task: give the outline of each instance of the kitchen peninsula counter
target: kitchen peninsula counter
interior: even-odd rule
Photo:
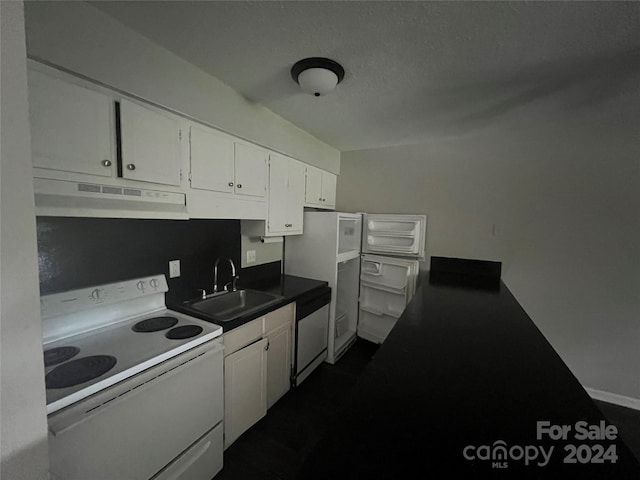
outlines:
[[[583,388],[500,279],[491,287],[477,283],[470,285],[454,275],[444,281],[424,278],[412,301],[359,380],[326,436],[308,456],[299,473],[299,479],[356,478],[378,479],[431,478],[581,478],[640,479],[640,466],[620,439],[579,440],[583,427],[595,429],[595,436],[607,422]],[[545,433],[537,439],[537,422],[545,422],[550,426],[568,426],[566,440],[552,439]],[[564,463],[565,459],[576,459],[576,463]],[[605,463],[591,463],[598,457]],[[572,447],[578,455],[570,456]]]

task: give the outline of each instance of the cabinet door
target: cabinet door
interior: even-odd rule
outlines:
[[[302,230],[305,189],[305,165],[293,159],[276,154],[271,154],[269,170],[269,220],[267,226],[267,233],[274,235],[301,234]]]
[[[120,102],[121,122],[122,170],[122,176],[127,179],[171,185],[180,185],[180,123],[177,118],[142,106],[122,98]]]
[[[327,208],[335,208],[336,189],[337,177],[336,175],[329,172],[322,171],[322,193],[321,197],[323,206]]]
[[[288,223],[288,197],[289,199],[288,186],[289,160],[285,157],[275,154],[270,155],[269,176],[269,207],[267,231],[270,233],[286,233]]]
[[[267,408],[269,408],[289,390],[290,386],[291,362],[291,325],[287,324],[275,330],[267,336],[268,343],[267,358]]]
[[[267,153],[263,150],[249,145],[235,142],[235,194],[261,198],[265,198],[266,194],[267,178]]]
[[[306,167],[305,198],[305,204],[313,206],[319,206],[322,202],[322,171],[314,167],[308,166]]]
[[[234,143],[232,138],[205,127],[197,126],[190,126],[190,157],[191,165],[190,180],[192,188],[229,193],[233,193],[234,189]]]
[[[291,233],[302,233],[303,229],[304,204],[305,194],[305,167],[303,163],[292,159],[289,163],[288,174],[288,196],[287,205],[288,209],[287,216],[287,225],[291,225],[286,229]]]
[[[113,175],[115,168],[112,103],[108,96],[56,78],[30,68],[28,78],[33,166],[42,168],[109,177]]]
[[[268,340],[264,338],[226,357],[224,361],[225,371],[225,385],[224,389],[225,399],[225,449],[229,446],[243,433],[266,414],[267,348]]]

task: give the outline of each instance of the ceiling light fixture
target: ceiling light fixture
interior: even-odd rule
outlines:
[[[344,69],[341,65],[334,61],[326,58],[318,57],[313,57],[301,60],[295,63],[291,69],[291,74],[294,81],[299,84],[302,90],[306,93],[316,96],[326,95],[335,89],[338,83],[343,80],[345,73]]]

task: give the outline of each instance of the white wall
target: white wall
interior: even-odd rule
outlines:
[[[259,238],[241,234],[241,267],[244,268],[283,260],[282,259],[283,248],[284,242],[272,243],[262,243]],[[256,258],[255,262],[249,263],[247,261],[247,251],[255,251]]]
[[[1,418],[1,459],[0,476],[5,479],[18,480],[47,479],[48,462],[42,335],[40,321],[34,204],[31,177],[31,161],[26,82],[26,58],[22,1],[4,2],[0,4],[1,31],[1,111],[0,220],[0,264]]]
[[[456,137],[438,138],[423,144],[342,153],[337,195],[337,209],[347,211],[422,213],[428,214],[427,254],[503,261],[503,280],[584,386],[640,400],[640,120],[640,91],[636,88],[590,106],[582,106],[571,114],[550,107],[538,122],[524,112],[508,121]],[[503,236],[492,236],[493,223],[503,227]]]
[[[329,146],[260,105],[253,104],[225,84],[140,35],[104,13],[83,2],[28,2],[25,7],[28,57],[46,61],[189,116],[233,134],[332,172],[339,173],[340,163],[339,151]]]

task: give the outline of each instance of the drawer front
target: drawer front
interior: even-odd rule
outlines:
[[[262,337],[264,316],[243,325],[224,334],[223,339],[225,349],[224,353],[225,357],[237,351]]]
[[[264,318],[264,330],[267,334],[276,329],[284,325],[290,324],[294,318],[295,312],[295,303],[291,303],[287,305],[266,315]]]
[[[153,478],[152,480],[199,480],[212,478],[222,469],[223,463],[223,426],[221,422],[220,424],[210,431]]]

